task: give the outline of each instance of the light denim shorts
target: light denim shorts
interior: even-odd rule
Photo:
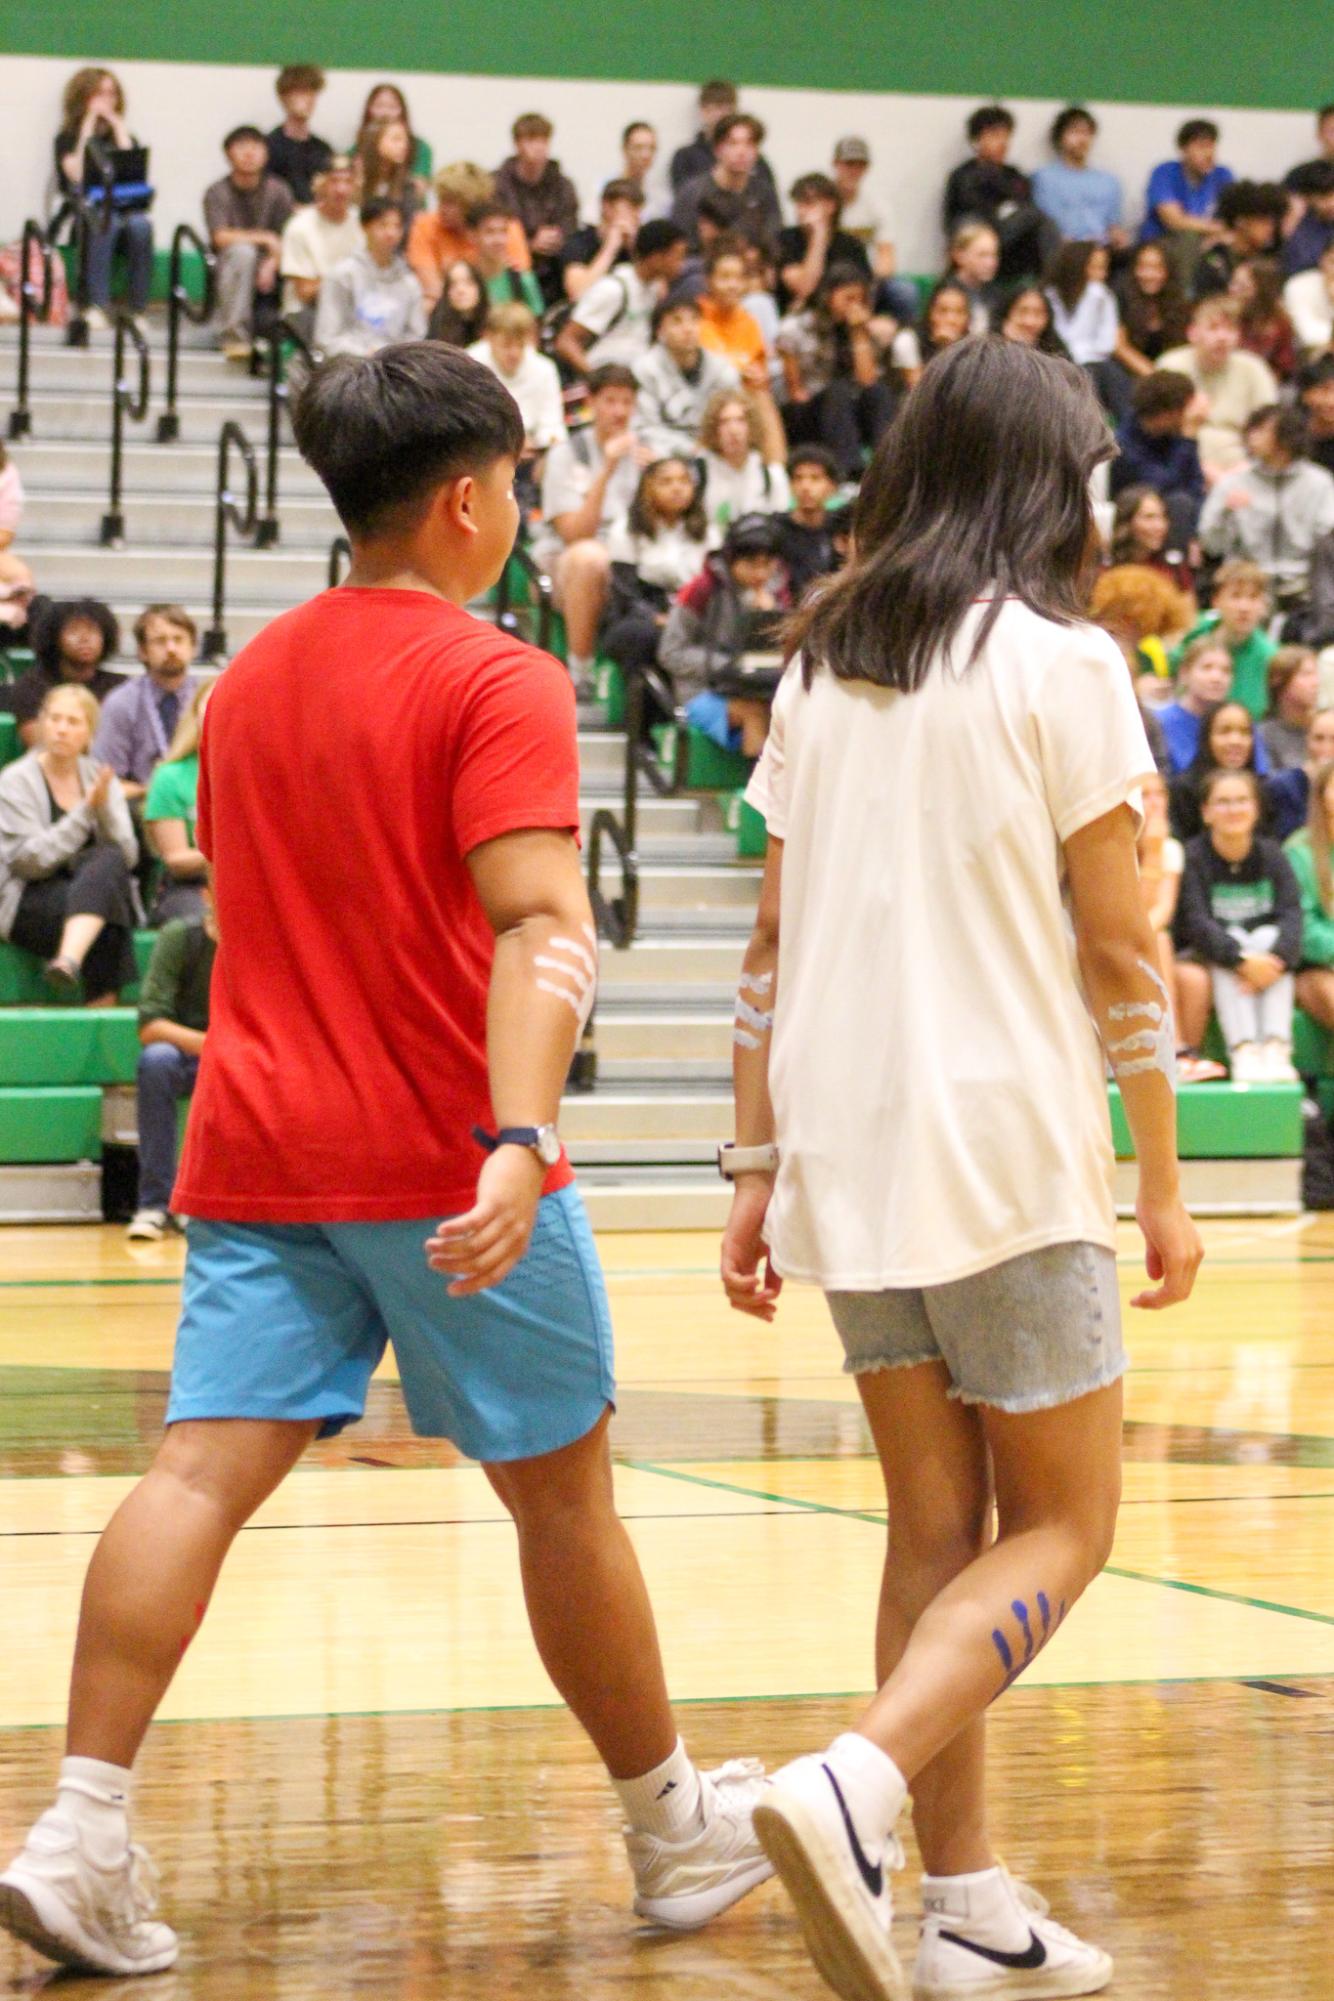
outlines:
[[[929,1288],[871,1292],[831,1291],[826,1296],[846,1354],[845,1371],[855,1375],[943,1360],[951,1378],[950,1396],[1020,1414],[1069,1402],[1120,1379],[1127,1368],[1114,1254],[1102,1247],[1076,1241],[1026,1253],[970,1277]]]

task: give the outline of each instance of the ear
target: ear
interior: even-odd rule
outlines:
[[[478,532],[477,509],[477,481],[472,474],[463,474],[440,488],[435,505],[440,511],[440,523],[452,533],[473,536]]]

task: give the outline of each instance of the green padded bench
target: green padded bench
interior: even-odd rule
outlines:
[[[747,802],[743,789],[730,794],[724,805],[724,824],[726,831],[735,835],[739,859],[763,859],[767,851],[767,828],[763,816]]]
[[[139,1051],[136,1009],[125,1007],[88,1009],[63,1006],[0,1009],[0,1084],[6,1087],[98,1086],[134,1084]]]
[[[0,1162],[9,1165],[70,1162],[101,1159],[102,1089],[97,1085],[48,1087],[0,1087]]]
[[[1303,1150],[1302,1087],[1296,1084],[1234,1086],[1228,1083],[1190,1085],[1178,1095],[1178,1149],[1181,1159],[1247,1159],[1300,1157]],[[1108,1087],[1114,1144],[1118,1158],[1133,1158],[1133,1146],[1118,1087]]]
[[[744,786],[750,774],[751,763],[740,754],[726,749],[698,730],[674,722],[654,726],[650,732],[659,763],[665,774],[670,775],[675,771],[680,733],[684,728],[685,744],[684,770],[681,782],[689,789],[734,792]]]
[[[17,719],[10,712],[0,712],[0,766],[8,765],[25,755],[25,748],[19,736]]]
[[[14,1007],[35,1008],[68,1006],[68,1002],[49,986],[44,976],[41,962],[33,955],[0,939],[0,1009]],[[140,929],[134,935],[134,949],[140,976],[145,972],[157,933]],[[121,1001],[130,1004],[137,998],[138,988],[136,984],[122,990]]]
[[[193,249],[185,248],[181,261],[181,276],[187,295],[196,303],[202,299],[204,290],[204,268],[202,258]],[[167,301],[170,278],[170,246],[155,247],[150,293],[151,300],[162,302]],[[75,247],[71,244],[61,245],[59,252],[63,260],[72,298],[75,279]],[[124,261],[118,259],[113,269],[113,294],[121,296],[124,290]]]

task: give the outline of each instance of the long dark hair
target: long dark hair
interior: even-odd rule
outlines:
[[[806,686],[822,662],[837,676],[911,692],[921,686],[937,653],[949,648],[980,592],[992,598],[974,634],[968,666],[978,657],[1008,596],[1055,623],[1067,625],[1085,614],[1085,587],[1097,541],[1087,485],[1093,469],[1113,448],[1088,378],[1077,366],[991,335],[969,337],[935,357],[878,446],[862,484],[855,517],[855,561],[798,612],[788,627],[788,652],[803,651]]]
[[[428,338],[453,346],[466,347],[480,339],[484,331],[490,308],[485,279],[475,265],[465,258],[455,258],[447,265],[443,274],[443,289],[431,315],[428,327]],[[448,295],[452,272],[461,264],[465,264],[472,274],[477,287],[478,299],[472,311],[466,314],[451,304]]]
[[[1094,254],[1100,246],[1093,241],[1073,240],[1062,243],[1052,259],[1048,271],[1048,284],[1060,299],[1068,312],[1074,312],[1089,282],[1088,271]]]
[[[1216,704],[1201,718],[1198,747],[1187,774],[1197,797],[1202,797],[1204,783],[1213,772],[1222,768],[1217,765],[1212,749],[1211,738],[1213,727],[1219,716],[1224,710],[1240,710],[1247,715],[1251,730],[1251,747],[1247,763],[1242,769],[1258,776],[1256,763],[1258,728],[1245,704],[1229,697]],[[1237,775],[1230,767],[1227,775]]]
[[[627,525],[632,535],[647,540],[655,540],[663,524],[652,498],[652,484],[656,475],[668,464],[677,464],[686,468],[694,484],[695,494],[690,506],[680,518],[681,525],[692,540],[702,541],[706,538],[708,526],[697,462],[679,453],[668,453],[657,459],[644,469],[627,515]]]
[[[1191,309],[1185,290],[1172,273],[1170,264],[1158,244],[1151,246],[1164,256],[1164,262],[1168,264],[1168,277],[1161,292],[1150,295],[1141,290],[1135,272],[1135,260],[1114,288],[1126,332],[1131,344],[1140,349],[1157,334],[1164,350],[1184,343]]]

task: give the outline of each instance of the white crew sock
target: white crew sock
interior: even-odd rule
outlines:
[[[1005,1951],[1023,1949],[1031,1928],[1005,1871],[998,1865],[984,1871],[948,1876],[923,1875],[921,1889],[924,1913],[945,1915],[971,1937]]]
[[[57,1791],[57,1806],[79,1830],[81,1846],[94,1865],[107,1870],[123,1860],[129,1844],[129,1810],[132,1785],[132,1770],[94,1759],[66,1756],[62,1761]]]
[[[859,1733],[847,1732],[836,1739],[825,1755],[824,1762],[833,1769],[859,1831],[879,1842],[885,1839],[895,1824],[907,1798],[908,1784],[892,1759],[873,1742]]]
[[[667,1760],[643,1776],[628,1780],[613,1780],[613,1784],[631,1827],[638,1832],[669,1837],[682,1833],[700,1822],[702,1802],[700,1778],[680,1738]]]

